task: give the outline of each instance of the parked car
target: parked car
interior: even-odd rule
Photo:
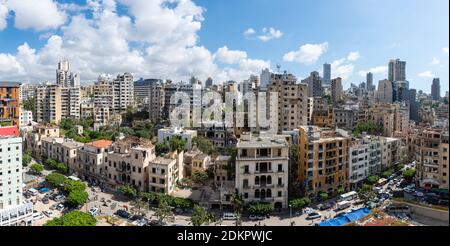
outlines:
[[[312,212],[314,213],[310,213],[308,214],[306,219],[308,220],[319,219],[323,216],[321,214],[317,212]]]
[[[237,216],[233,213],[224,213],[222,217],[223,220],[236,220],[237,218]]]
[[[53,204],[52,207],[51,205],[49,209],[52,210],[56,210],[58,204]]]
[[[131,217],[131,214],[124,210],[117,210],[115,213],[117,216],[127,219]]]
[[[62,211],[66,208],[65,207],[64,205],[60,203],[59,205],[58,203],[56,209],[60,211]]]
[[[166,223],[162,221],[157,220],[153,220],[149,222],[148,225],[153,226],[167,226],[167,223]]]
[[[43,204],[49,204],[49,199],[47,198],[43,198],[42,200]]]
[[[43,212],[43,214],[50,218],[53,217],[54,214],[53,211],[49,210],[47,210]]]
[[[96,216],[99,210],[98,208],[94,207],[92,208],[87,212],[93,216]]]
[[[141,218],[141,219],[136,220],[132,222],[133,225],[138,226],[143,226],[147,225],[149,221],[145,218]]]
[[[333,205],[329,203],[323,203],[325,204],[320,204],[317,206],[320,211],[322,211],[330,209],[334,206]]]
[[[53,199],[57,202],[61,202],[65,200],[67,198],[63,195],[58,195]]]
[[[33,214],[33,221],[35,221],[40,220],[44,218],[44,215],[40,212],[35,211]]]

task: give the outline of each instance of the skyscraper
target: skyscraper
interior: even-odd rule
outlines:
[[[373,81],[373,74],[369,72],[368,74],[367,72],[366,79],[366,90],[368,91],[372,91],[374,90]]]
[[[439,100],[441,95],[440,94],[440,79],[438,78],[434,78],[432,83],[431,90],[431,96],[433,100]]]
[[[206,88],[210,88],[213,84],[213,79],[209,77],[205,82],[205,86]]]
[[[323,96],[323,91],[322,82],[318,72],[314,71],[315,72],[311,72],[310,76],[304,80],[302,80],[302,83],[304,83],[308,85],[308,97],[319,97]]]
[[[260,77],[260,87],[263,88],[267,88],[267,87],[269,83],[271,78],[271,74],[268,68],[267,68],[263,70],[262,71]]]
[[[406,61],[401,61],[400,59],[396,59],[394,60],[390,60],[388,68],[389,74],[388,78],[390,82],[401,81],[405,81],[406,79]]]
[[[80,78],[79,74],[77,74],[70,72],[70,65],[68,59],[63,59],[65,60],[61,60],[58,64],[58,68],[56,71],[56,84],[61,86],[64,87],[80,87]]]
[[[339,76],[338,78],[333,79],[331,83],[332,91],[332,99],[335,104],[341,100],[342,100],[343,93],[342,80]]]
[[[331,83],[331,64],[325,63],[323,66],[323,85],[330,85]]]
[[[391,81],[387,80],[381,80],[379,82],[377,94],[377,98],[378,102],[387,103],[392,103],[393,101],[393,84]]]

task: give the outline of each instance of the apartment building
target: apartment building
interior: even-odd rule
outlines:
[[[156,83],[151,83],[149,89],[150,89],[149,94],[149,103],[150,119],[154,122],[158,122],[163,119],[164,119],[164,115],[165,97],[165,93],[164,84],[161,80]]]
[[[235,186],[237,193],[241,195],[246,203],[253,202],[268,202],[274,205],[275,208],[287,208],[288,204],[288,184],[289,162],[289,145],[284,136],[273,135],[271,136],[261,136],[257,137],[249,134],[245,134],[238,140],[237,147],[237,153],[235,169]]]
[[[20,90],[21,84],[17,82],[0,82],[0,124],[3,126],[15,126],[20,127]]]
[[[113,97],[113,108],[114,112],[118,113],[126,111],[129,106],[134,106],[134,87],[133,76],[129,73],[125,73],[123,74],[119,74],[116,78],[111,81]]]
[[[37,85],[33,84],[22,84],[20,87],[20,101],[23,102],[29,99],[30,98],[34,98],[35,96],[35,92]]]
[[[20,112],[20,126],[23,127],[30,125],[33,121],[33,115],[32,111],[25,110],[21,109]]]
[[[311,72],[310,76],[304,80],[302,80],[302,83],[307,84],[308,91],[307,95],[309,96],[307,97],[322,97],[324,93],[324,91],[322,85],[322,80],[318,72],[314,71],[315,72]]]
[[[349,150],[349,179],[350,189],[354,190],[361,186],[363,181],[370,176],[379,174],[381,171],[381,143],[378,137],[371,136],[363,136],[359,139],[352,140]]]
[[[315,126],[322,127],[333,127],[334,119],[333,120],[334,115],[333,113],[333,109],[329,108],[331,109],[325,110],[321,110],[323,111],[318,110],[314,111],[312,115],[311,124]]]
[[[104,164],[108,162],[108,153],[112,151],[113,142],[109,140],[99,140],[93,142],[87,143],[77,151],[77,157],[76,161],[73,166],[69,167],[72,173],[81,178],[88,181],[88,182],[96,184],[104,188],[108,182],[108,176],[106,170],[106,165]]]
[[[81,99],[80,88],[78,87],[62,87],[61,90],[61,117],[65,119],[65,118],[80,119],[80,109]]]
[[[332,79],[331,82],[331,95],[332,101],[336,104],[342,100],[343,98],[343,93],[342,78],[338,77],[339,78]]]
[[[142,192],[148,191],[149,187],[149,164],[156,158],[155,147],[149,140],[135,137],[126,137],[128,138],[121,139],[115,142],[112,146],[112,151],[109,152],[104,164],[104,170],[110,186],[114,187],[118,185],[132,185]]]
[[[272,72],[268,87],[268,92],[274,92],[278,93],[278,132],[295,130],[302,125],[307,125],[307,117],[308,93],[306,84],[297,84],[297,79],[294,75],[285,73],[283,74],[273,74]]]
[[[60,130],[58,126],[47,124],[40,124],[33,126],[33,127],[32,131],[26,133],[25,138],[26,143],[25,144],[27,150],[30,150],[33,157],[39,160],[43,160],[43,154],[42,139],[46,138],[47,137],[60,137]]]
[[[212,163],[212,167],[214,175],[214,181],[217,186],[226,186],[227,184],[228,183],[233,181],[235,177],[232,177],[232,173],[229,169],[233,168],[232,157],[230,156],[217,156]],[[233,186],[234,188],[234,184],[233,182]]]
[[[45,85],[41,85],[36,88],[35,102],[36,108],[36,121],[41,122],[59,124],[61,120],[62,114],[62,109],[61,88],[59,85],[47,84]]]
[[[197,149],[193,149],[184,153],[184,176],[189,177],[195,173],[195,172],[206,171],[210,165],[211,163],[211,157]]]
[[[172,194],[175,189],[178,182],[183,178],[183,152],[180,153],[174,152],[162,157],[158,157],[151,161],[149,165],[149,191],[157,193],[168,194],[168,195]]]
[[[337,127],[338,128],[350,131],[358,124],[359,120],[359,109],[355,108],[347,107],[335,107],[337,108],[333,108],[333,125]]]
[[[419,178],[421,186],[427,188],[448,188],[448,155],[449,150],[448,139],[448,130],[446,129],[434,127],[436,128],[428,128],[419,133],[418,137],[416,140],[416,147],[417,177]]]
[[[315,112],[319,112],[328,111],[329,109],[328,103],[325,97],[310,97],[308,98],[307,111],[307,125],[312,125],[312,117],[314,113]]]
[[[95,118],[96,114],[95,113],[95,104],[93,101],[89,100],[80,103],[80,116],[82,119],[91,118]]]
[[[192,148],[192,142],[193,138],[197,136],[197,131],[193,130],[186,130],[178,128],[164,128],[158,130],[158,144],[169,143],[171,138],[173,137],[177,137],[186,141],[186,150],[191,150]]]
[[[390,137],[394,136],[396,132],[401,134],[406,133],[409,127],[409,108],[405,104],[401,103],[397,103],[393,104],[376,104],[369,109],[368,118],[367,120],[383,128],[383,136]]]
[[[299,137],[299,162],[298,164],[299,180],[303,187],[304,193],[312,198],[317,197],[322,193],[326,193],[331,196],[336,195],[338,189],[348,190],[349,186],[348,181],[348,165],[349,167],[348,150],[351,139],[342,135],[336,131],[328,128],[321,128],[314,126],[305,126],[300,128]]]
[[[77,165],[77,155],[78,151],[85,145],[83,143],[77,142],[71,139],[62,138],[58,137],[43,137],[42,140],[42,152],[45,157],[63,163],[68,167],[69,173],[75,172],[71,168]]]
[[[402,160],[401,151],[401,147],[402,143],[401,139],[397,138],[384,137],[380,137],[381,147],[381,167],[383,170],[388,169],[396,165]]]

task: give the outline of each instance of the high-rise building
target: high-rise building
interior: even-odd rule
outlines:
[[[236,176],[235,181],[235,187],[238,194],[242,196],[245,203],[256,202],[269,202],[276,208],[287,208],[288,204],[288,198],[287,194],[288,188],[289,160],[289,144],[283,136],[275,135],[255,137],[248,135],[242,135],[237,144],[237,153],[235,169]]]
[[[77,74],[70,72],[70,65],[68,60],[66,59],[62,59],[58,64],[58,68],[56,71],[56,84],[61,86],[64,87],[80,87],[80,78],[79,74]]]
[[[367,91],[371,91],[375,90],[375,88],[373,84],[373,75],[370,71],[368,74],[367,72],[366,79],[366,89]]]
[[[407,100],[408,96],[409,85],[409,81],[397,81],[393,82],[393,102],[399,102]]]
[[[326,63],[324,64],[323,65],[323,85],[325,86],[329,86],[331,82],[331,64]]]
[[[342,79],[340,77],[333,79],[331,82],[331,92],[332,100],[335,104],[343,99],[343,92]]]
[[[210,76],[205,82],[205,87],[208,88],[212,87],[213,83],[213,80]]]
[[[304,193],[312,197],[319,197],[320,193],[325,193],[331,196],[337,195],[339,189],[348,190],[348,149],[350,144],[351,138],[343,135],[337,131],[326,128],[321,128],[314,126],[301,126],[299,132],[298,175],[300,183]]]
[[[318,72],[314,71],[315,72],[311,72],[310,76],[301,82],[307,84],[308,90],[308,97],[322,97],[323,95],[323,91],[322,82]]]
[[[134,106],[134,87],[133,76],[129,73],[123,73],[125,74],[118,75],[116,79],[112,80],[113,92],[113,108],[114,112],[118,113],[126,111],[129,106]]]
[[[61,117],[64,118],[80,119],[80,111],[81,99],[80,88],[78,87],[64,87],[62,88],[61,89]]]
[[[405,81],[406,79],[406,62],[399,59],[394,59],[396,60],[390,60],[388,68],[388,80],[392,82],[399,81]]]
[[[263,70],[262,71],[260,77],[260,87],[263,88],[267,88],[267,87],[270,82],[271,73],[269,69],[267,68]]]
[[[12,225],[21,226],[32,225],[33,204],[29,203],[23,203],[23,198],[22,189],[23,185],[22,166],[22,139],[16,126],[10,127],[0,127],[0,157],[3,161],[0,165],[0,226],[5,226]]]
[[[379,137],[369,136],[362,136],[361,138],[353,140],[349,149],[349,182],[352,190],[354,190],[361,186],[363,182],[367,178],[372,175],[376,175],[381,172],[381,145]]]
[[[59,85],[49,84],[44,85],[40,85],[36,90],[35,100],[36,110],[36,114],[35,118],[38,123],[44,122],[49,123],[59,124],[61,120],[62,110],[61,92],[61,88]]]
[[[15,126],[19,127],[20,123],[20,88],[21,84],[17,82],[0,82],[0,123],[4,126],[8,125],[9,126]]]
[[[393,83],[389,80],[381,80],[378,85],[378,89],[376,97],[378,102],[385,103],[392,103],[393,101]]]
[[[306,84],[297,84],[297,80],[295,76],[291,74],[283,73],[285,74],[271,74],[271,78],[268,87],[268,92],[278,93],[278,132],[295,130],[302,125],[307,125],[308,120],[307,109],[308,101]]]
[[[441,95],[440,94],[440,79],[438,78],[434,78],[432,83],[431,90],[431,96],[433,100],[440,100]]]

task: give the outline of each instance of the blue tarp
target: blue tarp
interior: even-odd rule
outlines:
[[[371,210],[367,208],[362,208],[343,215],[326,221],[320,223],[319,226],[342,226],[358,220],[370,214]]]

